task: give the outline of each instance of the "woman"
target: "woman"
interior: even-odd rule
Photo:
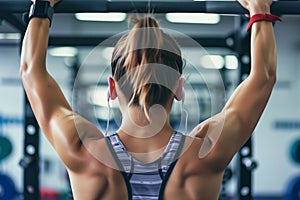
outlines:
[[[276,50],[274,34],[272,24],[265,18],[253,21],[251,37],[251,72],[248,78],[239,85],[221,112],[198,125],[192,132],[193,137],[180,134],[173,130],[168,121],[170,112],[174,98],[181,100],[183,96],[182,61],[179,48],[174,40],[160,30],[155,19],[148,17],[138,20],[132,30],[117,43],[112,60],[112,75],[109,79],[109,99],[118,98],[122,115],[122,124],[116,133],[106,137],[93,125],[77,114],[73,112],[54,79],[47,72],[45,63],[50,21],[47,16],[33,15],[30,19],[23,43],[20,74],[35,115],[41,128],[61,158],[68,170],[75,199],[180,199],[195,199],[208,200],[217,199],[224,171],[234,155],[251,135],[267,103],[276,79]],[[242,6],[248,9],[251,17],[257,14],[269,14],[272,0],[239,0]],[[161,71],[167,65],[167,72],[171,72],[172,76]],[[152,48],[142,48],[136,47],[150,44]],[[59,1],[49,0],[52,7]],[[207,148],[205,141],[214,145]]]

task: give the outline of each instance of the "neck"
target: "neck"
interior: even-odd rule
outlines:
[[[160,135],[166,132],[172,132],[173,129],[169,123],[169,112],[166,111],[164,107],[157,105],[155,105],[150,108],[149,112],[149,116],[150,120],[146,117],[146,115],[143,110],[139,107],[135,107],[131,106],[127,108],[125,112],[122,113],[122,123],[119,132],[121,131],[122,132],[130,136],[138,138],[152,138],[152,137]]]

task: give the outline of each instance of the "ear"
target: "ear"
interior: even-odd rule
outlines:
[[[109,98],[113,100],[116,99],[117,95],[115,88],[115,82],[113,78],[111,77],[109,77],[108,80],[108,90]]]
[[[184,87],[184,81],[185,81],[183,77],[180,77],[179,82],[178,80],[178,85],[175,96],[176,100],[180,101],[183,100],[184,100],[184,94],[185,96],[184,91],[183,85]]]

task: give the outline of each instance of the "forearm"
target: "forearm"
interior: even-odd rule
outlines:
[[[46,66],[46,56],[48,44],[49,30],[50,21],[46,18],[32,18],[29,23],[23,42],[21,58],[21,62],[20,73],[25,90],[34,112],[39,122],[40,126],[45,127],[49,122],[53,115],[60,110],[66,110],[71,111],[71,107],[70,107],[61,90],[55,80],[51,77],[47,71]]]
[[[22,73],[26,71],[26,73],[29,72],[33,75],[38,74],[47,72],[46,71],[46,55],[48,44],[49,31],[49,27],[50,23],[48,19],[36,18],[32,18],[29,23],[23,42],[21,58],[21,69],[20,69]]]
[[[276,77],[276,45],[273,27],[271,22],[261,21],[256,22],[252,25],[251,40],[251,75],[254,75],[257,79],[262,81],[271,80]],[[259,7],[255,5],[249,9],[251,16],[258,14],[270,14],[270,8],[268,5]]]

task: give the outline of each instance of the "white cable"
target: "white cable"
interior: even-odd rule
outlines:
[[[108,133],[110,122],[110,106],[108,101],[108,114],[107,118],[108,116],[107,120],[107,124],[105,134],[105,138],[108,134]]]
[[[188,119],[188,112],[184,107],[184,99],[182,99],[181,105],[181,109],[185,114],[185,126],[184,133],[187,134]]]
[[[105,133],[105,137],[107,137],[110,123],[110,112],[111,108],[110,107],[109,96],[108,94],[107,101],[108,113],[107,120],[107,124]]]
[[[188,112],[185,108],[184,111],[186,116],[185,117],[185,134],[187,134],[188,118]]]

